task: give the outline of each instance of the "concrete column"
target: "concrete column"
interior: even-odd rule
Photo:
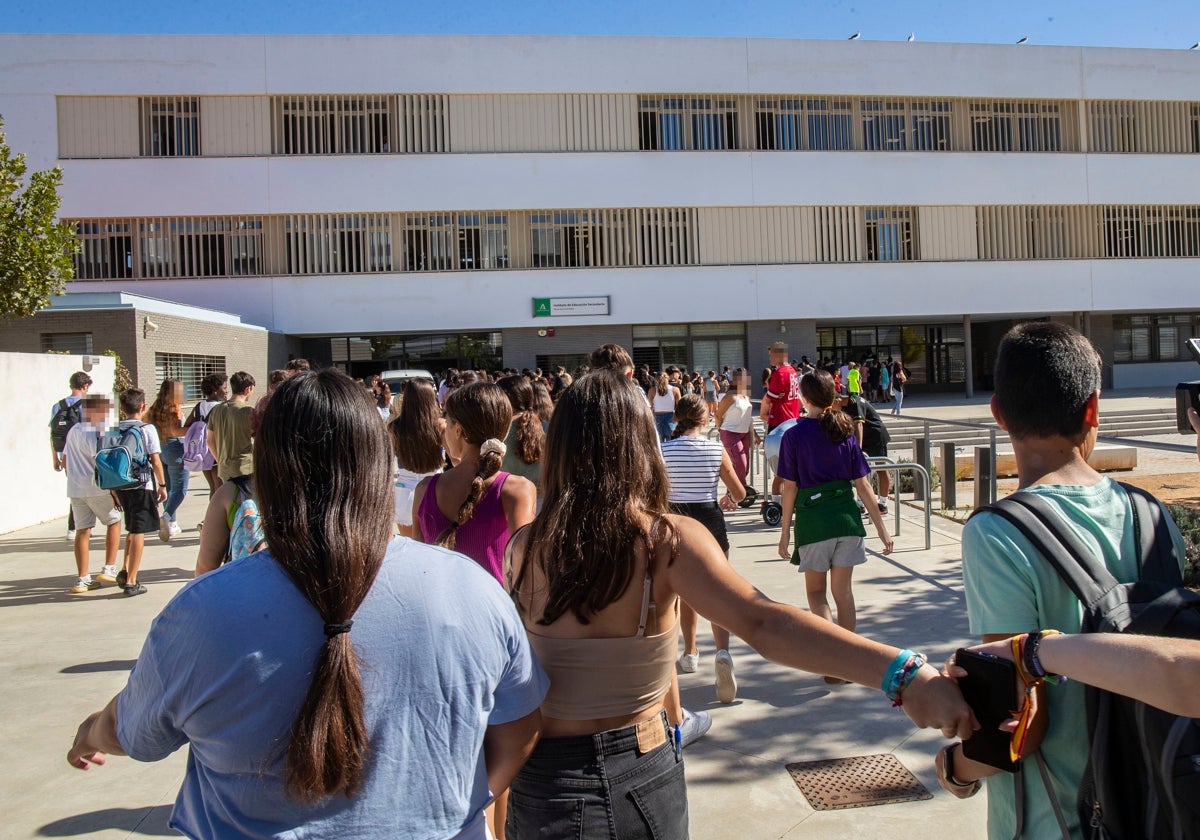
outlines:
[[[974,396],[973,377],[973,352],[971,322],[971,316],[968,314],[963,315],[964,339],[965,365],[965,377],[966,381],[965,396],[970,399]]]
[[[1091,312],[1082,312],[1082,324],[1081,331],[1084,336],[1091,340],[1092,337]]]

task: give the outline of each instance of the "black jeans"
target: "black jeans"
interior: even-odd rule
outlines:
[[[527,763],[511,785],[506,834],[510,840],[684,840],[688,837],[687,797],[682,758],[677,756],[664,712],[658,719],[667,733],[667,741],[640,755],[634,726],[588,736],[540,739]]]

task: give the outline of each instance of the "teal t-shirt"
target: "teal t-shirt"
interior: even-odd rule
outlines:
[[[1083,607],[1060,577],[1015,527],[1001,517],[987,513],[972,517],[963,530],[963,571],[970,629],[973,634],[1017,634],[1036,629],[1057,629],[1067,633],[1079,631]],[[1131,523],[1131,506],[1127,494],[1107,476],[1093,486],[1065,485],[1037,485],[1017,492],[1033,492],[1053,501],[1070,527],[1119,581],[1128,582],[1137,578],[1137,559]],[[1082,837],[1076,814],[1076,799],[1088,753],[1084,685],[1073,681],[1060,685],[1046,684],[1051,723],[1041,747],[1063,812],[1074,837]],[[1025,836],[1037,838],[1061,836],[1039,772],[1031,764],[1023,774],[1025,801]],[[987,779],[989,840],[1010,840],[1015,832],[1014,775],[1003,773]],[[1177,528],[1164,510],[1180,560],[1185,556],[1182,538]]]

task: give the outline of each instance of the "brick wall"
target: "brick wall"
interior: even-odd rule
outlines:
[[[5,322],[0,332],[0,351],[40,353],[42,334],[89,332],[93,335],[93,351],[97,356],[109,349],[115,350],[130,372],[136,386],[153,395],[156,386],[155,353],[175,353],[224,357],[228,374],[242,369],[251,373],[264,391],[268,373],[268,333],[260,328],[223,324],[177,316],[126,309],[91,311],[77,310],[45,311],[28,318]],[[147,315],[158,330],[144,334],[143,324]]]

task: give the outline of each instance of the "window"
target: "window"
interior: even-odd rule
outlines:
[[[79,332],[81,333],[44,333],[40,335],[41,352],[67,353],[73,355],[89,355],[93,353],[93,337],[92,333]]]
[[[1171,361],[1182,359],[1182,342],[1189,337],[1193,322],[1193,315],[1119,315],[1113,317],[1113,339],[1114,351],[1113,362],[1118,363]]]
[[[760,150],[797,150],[801,148],[803,109],[803,101],[799,99],[758,100],[756,115],[756,148]]]
[[[1061,105],[1056,102],[1043,103],[1031,102],[1017,102],[1019,150],[1024,151],[1049,152],[1062,150]]]
[[[737,102],[730,98],[696,97],[642,97],[639,101],[639,147],[643,150],[715,150],[734,149],[738,147]]]
[[[851,125],[851,117],[852,103],[848,100],[820,99],[808,99],[806,103],[808,135],[808,148],[814,150],[849,150],[853,148]]]
[[[76,231],[81,249],[74,254],[74,278],[81,280],[108,279],[125,279],[133,277],[133,239],[131,235],[131,222],[124,220],[95,221],[76,223]]]
[[[277,154],[361,154],[384,153],[389,152],[392,123],[392,97],[383,95],[344,95],[340,96],[281,96],[273,98],[273,151]]]
[[[938,151],[951,149],[951,125],[952,105],[951,101],[932,101],[920,100],[911,102],[912,148],[919,151]]]
[[[139,116],[141,129],[140,152],[142,156],[166,157],[179,156],[196,156],[200,154],[199,133],[199,102],[197,98],[183,97],[144,97],[139,100]]]
[[[903,261],[915,259],[912,224],[913,212],[912,208],[865,208],[866,259],[870,261]]]
[[[1110,100],[1112,101],[1093,101],[1088,103],[1091,126],[1091,140],[1090,149],[1095,152],[1138,152],[1138,124],[1136,103],[1131,101]]]
[[[165,379],[173,379],[182,381],[184,388],[184,400],[200,399],[202,394],[200,385],[203,379],[210,374],[216,373],[223,374],[227,371],[225,357],[155,352],[155,362],[156,392]]]
[[[263,248],[262,218],[241,217],[151,219],[138,222],[139,277],[146,278],[252,276],[263,274],[261,256]]]
[[[359,214],[361,215],[329,216],[306,215],[285,217],[284,225],[287,274],[320,274],[365,273],[392,270],[391,219],[388,214]]]
[[[1105,257],[1119,258],[1138,257],[1143,256],[1142,243],[1142,208],[1138,207],[1103,207],[1102,232]]]
[[[533,267],[578,267],[599,265],[599,255],[595,240],[594,215],[585,212],[558,211],[550,213],[534,213],[531,217]]]
[[[416,216],[408,216],[405,221],[403,267],[405,271],[448,271],[458,266],[458,252],[453,223],[455,219],[449,214],[424,214]]]
[[[1192,104],[1190,109],[1191,144],[1193,153],[1200,153],[1200,104]]]
[[[458,251],[459,267],[466,270],[505,268],[508,264],[507,215],[501,214],[484,214],[474,213],[458,215]]]
[[[862,148],[866,150],[906,150],[905,119],[905,105],[904,101],[886,100],[862,100],[860,104],[863,143]]]
[[[986,102],[984,103],[972,103],[970,107],[972,124],[973,151],[1013,151],[1013,104],[1006,102]]]

